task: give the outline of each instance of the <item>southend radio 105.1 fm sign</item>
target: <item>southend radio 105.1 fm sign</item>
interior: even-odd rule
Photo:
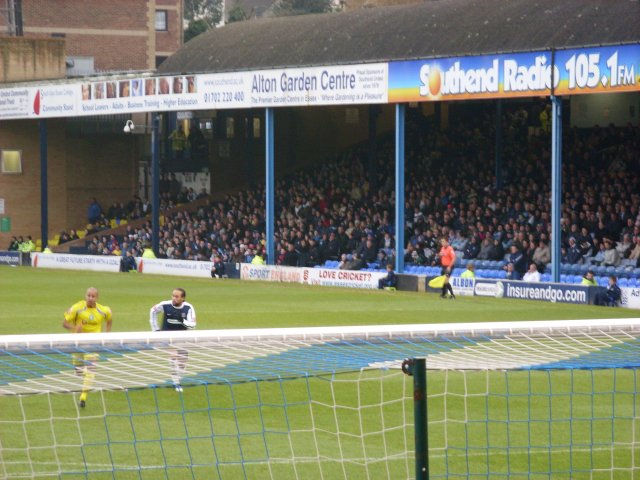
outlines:
[[[400,102],[510,97],[556,94],[561,95],[640,90],[640,44],[614,47],[601,47],[588,49],[521,53],[471,57],[462,57],[400,62],[389,63],[389,102]]]

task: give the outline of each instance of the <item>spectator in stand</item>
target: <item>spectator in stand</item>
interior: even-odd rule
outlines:
[[[604,242],[600,242],[596,239],[594,239],[594,249],[596,249],[596,252],[592,259],[592,264],[597,265],[601,265],[604,260],[604,256],[606,247]]]
[[[597,293],[594,300],[594,304],[601,306],[617,306],[621,298],[621,292],[620,288],[617,284],[617,277],[614,275],[610,275],[608,285],[606,289]]]
[[[634,237],[634,246],[632,250],[630,252],[628,258],[631,260],[636,260],[636,265],[640,259],[640,235]]]
[[[346,270],[350,261],[350,260],[349,256],[345,253],[343,253],[338,264],[338,269],[345,270]]]
[[[487,260],[491,259],[493,252],[493,241],[489,237],[485,237],[482,241],[481,247],[479,252],[476,258],[479,260]]]
[[[13,236],[9,245],[8,250],[11,251],[19,251],[20,243],[16,237],[17,236]]]
[[[605,248],[603,260],[601,265],[610,266],[618,266],[620,263],[620,257],[618,252],[615,248],[611,239],[605,238],[604,241]]]
[[[538,272],[537,266],[535,262],[532,262],[529,267],[529,270],[525,273],[523,277],[523,281],[528,282],[540,282],[541,278],[539,271]]]
[[[374,244],[374,239],[372,235],[369,235],[361,246],[358,252],[358,256],[366,263],[372,263],[376,262],[377,256],[377,249]]]
[[[516,244],[512,244],[511,247],[511,252],[508,258],[509,265],[511,263],[518,275],[518,279],[522,278],[527,268],[527,261],[525,257]]]
[[[493,239],[493,243],[491,253],[489,260],[498,261],[502,261],[504,258],[504,249],[500,240],[496,238],[497,239]]]
[[[508,263],[505,267],[506,273],[506,277],[504,277],[508,280],[519,280],[522,278],[515,268],[513,263]]]
[[[538,243],[538,246],[535,250],[532,257],[532,261],[535,262],[538,267],[538,270],[543,271],[546,266],[551,260],[551,255],[550,248],[544,240],[540,240]]]
[[[582,227],[580,236],[578,237],[577,242],[583,256],[588,256],[593,255],[597,252],[594,252],[593,247],[594,246],[593,239],[589,233],[587,227]]]
[[[588,270],[586,274],[582,277],[581,281],[581,285],[588,286],[597,286],[597,283],[594,277],[594,273],[593,270]]]
[[[296,250],[294,243],[290,242],[287,245],[287,249],[283,261],[283,265],[288,266],[298,266],[299,253]]]
[[[347,262],[344,268],[342,269],[351,270],[360,270],[366,266],[366,265],[363,259],[361,259],[357,253],[354,253],[351,260]]]
[[[466,246],[464,250],[464,259],[476,259],[480,251],[480,247],[478,244],[476,236],[472,236]]]
[[[323,252],[323,257],[327,260],[338,260],[340,257],[340,244],[336,237],[336,232],[332,232],[328,235],[328,239],[324,245]]]
[[[321,260],[320,251],[317,245],[315,238],[311,237],[309,240],[309,245],[306,262],[305,266],[312,267],[321,264]]]
[[[570,236],[569,241],[569,247],[566,252],[566,262],[572,264],[578,264],[583,262],[583,259],[581,250],[577,244],[575,238]]]
[[[91,201],[88,208],[88,221],[90,224],[94,224],[98,222],[102,213],[102,209],[94,196]]]
[[[615,247],[618,253],[620,258],[623,259],[628,258],[631,251],[633,247],[633,243],[631,240],[631,234],[627,233],[623,235],[623,236],[621,241],[617,242],[616,247]]]

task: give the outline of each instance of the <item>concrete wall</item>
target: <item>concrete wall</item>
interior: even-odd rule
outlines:
[[[32,39],[20,37],[0,37],[0,82],[12,82],[29,81],[39,79],[43,80],[64,78],[66,70],[65,59],[65,40],[51,39]]]

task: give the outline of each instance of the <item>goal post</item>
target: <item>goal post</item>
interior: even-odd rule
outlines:
[[[181,479],[423,479],[427,461],[429,478],[545,478],[634,479],[640,475],[639,319],[335,327],[167,332],[0,336],[0,478]],[[402,372],[404,359],[425,359],[428,385],[424,411],[416,413],[414,379]],[[173,379],[178,356],[183,392],[175,391]],[[84,408],[77,401],[83,389],[89,391]],[[426,434],[423,447],[415,440],[423,426]]]

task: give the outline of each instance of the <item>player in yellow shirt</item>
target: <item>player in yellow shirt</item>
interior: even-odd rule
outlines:
[[[99,292],[94,286],[87,289],[84,300],[77,302],[68,309],[64,314],[63,327],[76,333],[99,333],[103,331],[110,332],[112,324],[112,314],[111,309],[107,306],[97,303]],[[95,375],[95,364],[99,355],[90,353],[82,354],[73,354],[73,364],[77,374],[83,374],[83,385],[80,400],[80,407],[84,408],[86,404],[87,395]]]

